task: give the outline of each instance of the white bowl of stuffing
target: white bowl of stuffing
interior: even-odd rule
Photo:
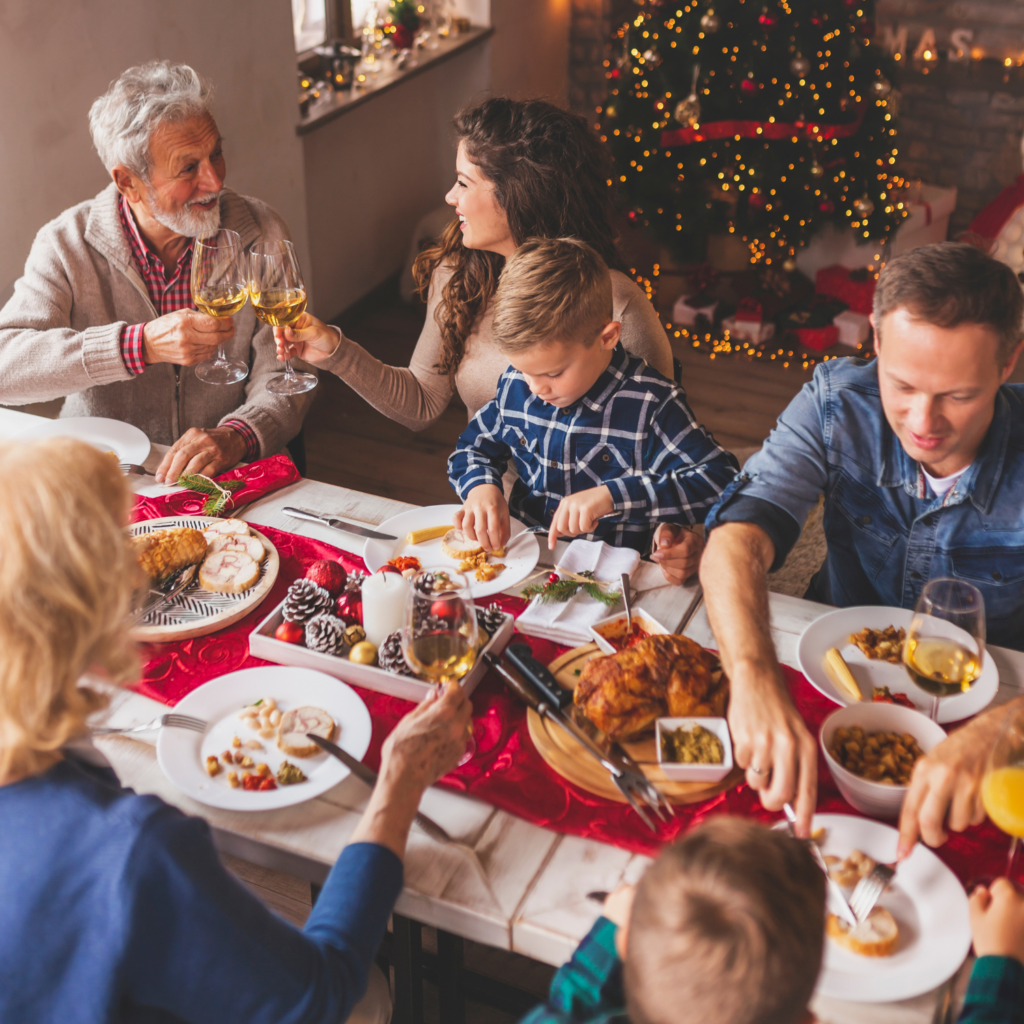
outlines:
[[[719,717],[665,717],[656,720],[656,739],[659,767],[665,776],[672,781],[714,783],[722,780],[733,768],[733,758],[730,735],[726,719]]]
[[[828,767],[842,795],[856,809],[875,818],[894,819],[898,817],[907,792],[914,763],[947,737],[945,731],[920,712],[898,705],[883,703],[856,703],[835,711],[824,722],[818,735]]]

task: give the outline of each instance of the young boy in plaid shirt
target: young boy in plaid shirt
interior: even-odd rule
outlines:
[[[496,398],[483,407],[461,436],[448,465],[450,482],[465,503],[454,524],[488,550],[501,549],[510,537],[509,512],[529,525],[548,527],[550,549],[559,536],[580,536],[645,551],[659,521],[700,525],[738,468],[734,456],[722,449],[694,418],[681,388],[639,359],[629,356],[619,342],[621,325],[612,319],[612,290],[608,268],[596,251],[578,240],[564,239],[528,239],[506,263],[494,300],[493,337],[511,364],[499,380]],[[501,481],[511,458],[518,475],[507,504]]]

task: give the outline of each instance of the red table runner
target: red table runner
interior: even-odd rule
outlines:
[[[656,834],[648,830],[628,805],[613,802],[574,786],[548,766],[529,739],[524,706],[510,694],[492,671],[486,675],[472,695],[477,756],[441,781],[440,786],[473,796],[514,815],[557,832],[596,839],[635,852],[651,855],[709,815],[727,813],[774,823],[780,815],[762,809],[757,794],[744,783],[705,802],[676,808],[676,817]],[[361,559],[317,540],[261,526],[257,527],[277,546],[280,557],[280,577],[266,600],[245,619],[217,633],[192,640],[143,647],[144,671],[134,690],[171,705],[204,682],[231,671],[270,664],[249,654],[248,635],[262,618],[283,599],[288,586],[317,558],[335,558],[348,570],[365,568]],[[954,836],[937,852],[965,884],[978,877],[997,875],[1004,870],[1008,839],[987,820],[982,826]],[[355,686],[370,711],[374,733],[364,761],[375,770],[379,765],[381,744],[399,719],[413,707],[409,702]],[[783,667],[794,702],[814,736],[836,705],[818,692],[798,671]],[[818,811],[858,815],[839,794],[819,750]],[[539,659],[547,664],[566,649],[549,641],[516,634],[516,639],[528,642]],[[495,599],[505,610],[517,615],[525,608],[524,600],[502,596]],[[169,514],[156,508],[152,517]]]

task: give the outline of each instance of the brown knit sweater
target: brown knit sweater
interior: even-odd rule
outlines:
[[[322,366],[339,376],[376,409],[413,430],[423,430],[443,414],[454,392],[448,377],[437,372],[442,348],[442,336],[434,314],[450,269],[437,269],[431,282],[425,323],[408,368],[386,365],[352,340],[343,337],[331,360]],[[669,378],[673,377],[671,345],[657,314],[639,286],[619,271],[612,271],[614,318],[622,323],[622,342],[627,351],[642,358]],[[485,309],[465,345],[465,354],[455,376],[455,386],[472,419],[480,408],[495,397],[498,379],[509,363],[492,339],[490,310]]]
[[[235,385],[211,385],[198,380],[193,369],[164,363],[148,365],[143,373],[133,377],[121,361],[120,336],[123,326],[152,321],[158,316],[135,264],[117,212],[117,189],[112,183],[94,198],[69,209],[39,230],[13,296],[0,312],[0,404],[17,405],[67,396],[61,416],[104,416],[132,423],[156,443],[171,444],[190,427],[209,428],[233,418],[244,420],[258,435],[262,455],[273,454],[298,433],[313,394],[282,398],[266,392],[267,379],[279,372],[272,330],[257,320],[250,303],[234,317],[235,333],[225,347],[229,357],[246,360],[250,367],[249,378]],[[238,231],[245,247],[260,238],[289,237],[285,222],[264,203],[225,189],[221,203],[222,226]]]

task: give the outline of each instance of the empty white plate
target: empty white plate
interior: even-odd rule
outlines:
[[[70,437],[87,443],[102,451],[111,451],[116,454],[119,462],[142,465],[148,457],[152,448],[149,439],[139,428],[119,420],[99,417],[68,417],[51,420],[43,420],[16,434],[17,440],[29,440],[53,437]]]

